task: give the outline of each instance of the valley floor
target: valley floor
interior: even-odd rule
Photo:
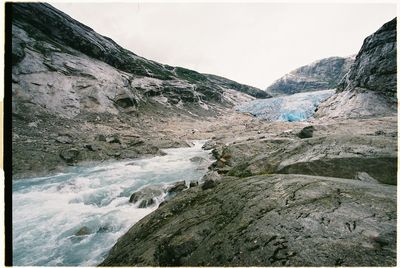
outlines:
[[[76,155],[72,153],[70,163],[65,155],[63,161],[70,165],[79,165],[92,161],[116,160],[162,154],[162,148],[189,146],[192,140],[209,140],[203,147],[211,150],[215,160],[202,180],[202,186],[193,187],[179,194],[133,226],[117,243],[102,264],[107,266],[120,265],[166,266],[189,265],[248,265],[252,266],[307,265],[317,266],[324,265],[396,265],[396,217],[397,151],[397,117],[388,117],[357,119],[311,120],[307,122],[266,122],[249,115],[226,110],[217,117],[195,117],[186,116],[137,118],[129,124],[116,120],[96,122],[64,122],[63,128],[57,125],[39,126],[47,120],[38,121],[37,129],[59,134],[55,136],[45,136],[38,132],[34,135],[25,128],[17,127],[13,138],[20,141],[15,150],[22,153],[12,156],[19,161],[23,152],[40,152],[38,146],[44,146],[46,152],[17,167],[18,173],[33,176],[39,172],[49,172],[48,166],[59,163],[59,170],[65,169],[65,163],[57,162],[65,151],[79,151]],[[36,129],[32,123],[28,128]]]
[[[183,137],[212,138],[204,147],[211,150],[217,161],[212,164],[202,187],[191,188],[174,198],[132,227],[115,245],[102,265],[183,266],[282,266],[391,266],[396,264],[396,231],[397,137],[397,117],[390,117],[287,123],[283,122],[265,123],[249,116],[232,113],[210,122],[197,122],[195,133],[182,133]],[[306,137],[299,135],[303,127],[313,125],[313,132]],[[179,127],[172,122],[168,123],[171,128]]]

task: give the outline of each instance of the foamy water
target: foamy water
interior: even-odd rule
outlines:
[[[190,158],[197,156],[209,159],[209,152],[201,149],[203,142],[195,142],[195,146],[188,148],[169,149],[165,150],[168,155],[132,161],[123,161],[98,165],[91,167],[74,167],[67,173],[51,176],[13,181],[13,265],[51,266],[93,266],[99,264],[105,257],[118,238],[124,234],[132,225],[157,208],[158,204],[150,208],[139,208],[129,202],[129,198],[132,193],[144,186],[158,184],[167,184],[181,180],[193,180],[200,179],[206,172],[206,166],[191,162]],[[90,235],[76,236],[76,232],[84,226],[90,229]]]

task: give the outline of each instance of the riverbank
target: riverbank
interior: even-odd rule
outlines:
[[[77,166],[72,168],[66,173],[50,176],[13,181],[13,254],[14,265],[51,266],[65,265],[70,266],[93,266],[103,260],[109,250],[119,237],[123,235],[133,224],[156,209],[173,191],[179,191],[171,188],[176,181],[185,181],[188,186],[190,181],[198,181],[207,171],[209,152],[201,149],[203,142],[194,142],[194,146],[183,148],[165,150],[166,155],[130,161],[121,161],[101,164],[96,166]],[[143,208],[139,202],[131,202],[131,195],[151,186],[161,194],[155,197],[153,203],[149,203]],[[189,160],[194,158],[200,161]]]
[[[376,117],[374,118],[330,120],[315,120],[295,123],[250,121],[238,132],[227,129],[220,132],[206,144],[216,159],[207,176],[207,187],[193,188],[174,198],[140,221],[121,237],[101,266],[227,266],[322,266],[361,266],[365,265],[391,266],[396,264],[396,238],[397,130],[397,117]]]

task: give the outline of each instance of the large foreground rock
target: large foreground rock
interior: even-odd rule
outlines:
[[[298,175],[266,175],[243,178],[226,177],[213,189],[203,191],[197,187],[188,190],[137,223],[119,240],[101,265],[106,266],[243,266],[333,266],[337,265],[352,266],[394,266],[396,262],[396,187],[351,180]]]

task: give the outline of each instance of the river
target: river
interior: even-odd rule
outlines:
[[[13,212],[13,264],[17,266],[92,266],[100,263],[117,240],[121,236],[135,223],[156,209],[158,205],[148,208],[137,208],[137,205],[129,203],[129,198],[132,193],[147,185],[166,185],[176,181],[183,180],[189,181],[199,179],[207,172],[207,165],[189,161],[193,157],[198,156],[209,160],[209,152],[201,149],[203,141],[195,141],[193,147],[187,148],[165,149],[167,155],[144,159],[104,163],[89,167],[72,167],[65,173],[50,176],[27,179],[14,180],[12,186]],[[81,227],[86,227],[90,230],[90,234],[81,236],[74,235]]]

